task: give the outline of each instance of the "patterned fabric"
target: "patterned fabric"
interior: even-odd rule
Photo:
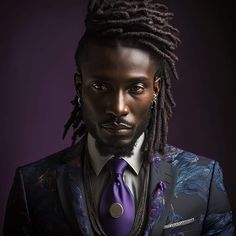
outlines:
[[[161,181],[157,187],[157,189],[153,194],[150,209],[149,215],[149,219],[150,223],[148,225],[144,234],[144,236],[148,236],[156,221],[158,221],[164,209],[165,203],[164,196],[164,192],[166,188],[166,187],[165,183],[162,182]]]
[[[232,231],[232,227],[229,227],[229,224],[228,224],[232,218],[232,212],[227,212],[229,213],[217,213],[209,214],[206,218],[206,227],[210,227],[209,228],[206,235],[213,235],[219,233],[221,233],[223,227],[224,228],[226,232],[225,235],[231,235],[230,232],[234,232]],[[217,221],[217,225],[216,223]],[[212,227],[213,226],[215,227]],[[227,233],[229,234],[226,234]]]
[[[75,215],[80,216],[81,221],[80,219],[78,222],[79,226],[83,235],[85,236],[89,236],[90,234],[89,219],[87,215],[87,206],[86,208],[84,193],[83,188],[81,188],[78,184],[78,182],[81,180],[82,174],[79,172],[82,171],[77,168],[73,167],[73,168],[66,169],[64,172],[69,175],[68,176],[69,180],[71,184],[67,187],[69,187],[68,191],[69,190],[72,196],[72,204],[74,211]]]
[[[142,235],[149,236],[157,236],[161,235],[176,236],[183,236],[214,235],[229,236],[233,235],[234,228],[232,224],[232,214],[223,182],[223,178],[222,171],[218,162],[182,150],[169,145],[166,145],[166,154],[163,156],[157,153],[154,157],[150,167],[150,179],[147,207],[148,216],[147,214],[145,229]],[[93,236],[94,234],[88,215],[84,187],[83,164],[83,155],[82,151],[85,144],[81,141],[76,147],[69,148],[31,164],[18,168],[9,197],[6,212],[4,227],[4,236],[29,236],[61,236],[68,235],[72,236],[81,235]]]
[[[211,161],[206,165],[202,166],[203,165],[199,165],[199,157],[195,155],[187,153],[182,153],[184,154],[180,157],[182,158],[177,158],[173,161],[173,165],[177,166],[178,172],[178,180],[176,184],[175,191],[177,195],[181,193],[183,193],[189,195],[198,196],[204,200],[206,203],[209,196],[205,193],[208,193],[210,183],[211,179],[211,170],[215,162]]]

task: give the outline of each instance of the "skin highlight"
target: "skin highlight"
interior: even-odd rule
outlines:
[[[154,80],[156,72],[159,68],[158,63],[151,57],[149,52],[141,49],[123,46],[119,45],[110,47],[96,44],[91,44],[86,54],[86,59],[81,65],[81,75],[75,75],[75,83],[77,94],[81,97],[82,108],[81,106],[83,120],[86,125],[88,130],[97,141],[98,150],[103,154],[114,154],[118,156],[123,155],[130,155],[134,145],[139,136],[146,130],[150,120],[151,110],[154,94],[159,92],[160,86],[160,80]]]

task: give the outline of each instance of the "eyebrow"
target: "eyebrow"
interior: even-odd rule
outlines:
[[[128,77],[128,81],[126,81],[132,83],[139,82],[147,82],[148,80],[148,78],[144,76],[131,76],[133,77]],[[110,81],[110,77],[104,76],[99,76],[93,75],[95,76],[90,76],[94,79],[97,80],[106,81]]]

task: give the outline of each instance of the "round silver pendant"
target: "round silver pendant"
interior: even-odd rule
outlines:
[[[114,218],[118,218],[122,216],[124,212],[124,210],[123,206],[119,203],[113,203],[110,207],[109,211],[111,216]]]

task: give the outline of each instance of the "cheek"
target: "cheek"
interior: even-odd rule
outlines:
[[[102,106],[102,101],[93,96],[88,92],[86,90],[85,92],[81,91],[83,92],[82,101],[82,109],[86,116],[91,118],[91,121],[95,121],[98,120],[102,113],[104,113],[104,108]]]
[[[142,118],[142,116],[146,114],[149,110],[152,104],[153,97],[152,93],[148,93],[141,96],[139,98],[133,99],[130,106],[131,108],[131,112],[136,116],[138,116]]]

